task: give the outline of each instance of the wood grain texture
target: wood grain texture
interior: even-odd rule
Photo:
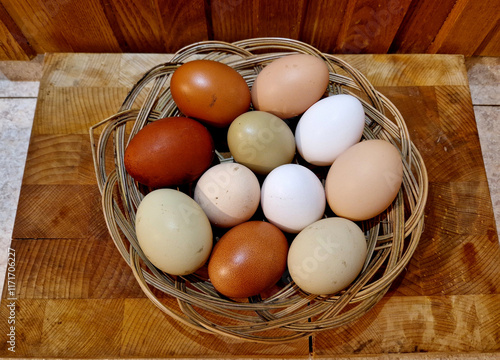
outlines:
[[[36,56],[36,53],[30,45],[24,35],[8,13],[3,5],[0,2],[0,60],[18,59],[21,60],[29,60]]]
[[[397,33],[391,45],[390,52],[407,53],[425,53],[439,32],[443,24],[458,0],[444,0],[439,2],[439,7],[434,0],[413,0]]]
[[[411,0],[388,1],[370,0],[360,0],[354,1],[350,0],[348,4],[345,16],[339,34],[335,51],[337,53],[387,53],[406,13],[410,4]]]
[[[5,9],[5,16],[0,15],[1,56],[6,59],[24,59],[33,53],[60,52],[152,53],[175,52],[184,46],[197,41],[214,39],[230,42],[247,38],[276,36],[297,39],[307,42],[327,53],[449,53],[470,55],[499,56],[499,4],[497,0],[478,1],[468,0],[445,0],[438,2],[430,0],[340,0],[336,1],[314,0],[287,1],[239,0],[191,0],[187,1],[161,0],[130,2],[123,0],[1,0]]]
[[[498,24],[500,20],[500,3],[495,0],[478,1],[462,0],[458,0],[433,42],[426,51],[430,53],[456,53],[458,48],[463,47],[462,53],[466,56],[470,56],[475,54],[477,48],[481,46],[482,40],[488,37],[490,33]]]
[[[18,320],[16,356],[50,358],[256,358],[423,359],[461,359],[464,354],[482,359],[494,359],[500,351],[500,250],[462,56],[437,55],[343,55],[343,59],[363,72],[374,85],[395,104],[404,117],[413,140],[423,156],[428,169],[430,182],[424,232],[414,256],[383,299],[368,313],[353,324],[313,335],[311,345],[307,338],[295,343],[276,345],[263,345],[233,340],[206,334],[190,329],[160,312],[142,292],[109,236],[100,208],[100,197],[94,178],[87,131],[89,126],[113,114],[137,79],[151,67],[170,58],[162,54],[47,54],[15,225],[12,246],[16,252],[16,316]],[[154,289],[162,302],[177,309],[177,301]],[[4,292],[0,310],[0,319],[7,315],[8,294]],[[1,334],[0,357],[12,356]],[[7,323],[0,320],[0,334],[8,333]]]
[[[386,297],[356,325],[343,327],[333,331],[328,331],[315,335],[314,342],[317,357],[328,356],[341,356],[346,353],[360,355],[397,353],[396,354],[411,353],[413,357],[422,352],[435,353],[432,357],[442,358],[446,353],[483,351],[490,352],[499,351],[498,336],[498,328],[494,329],[491,324],[500,318],[499,314],[500,294],[479,296],[452,296]]]
[[[166,52],[174,52],[192,43],[209,39],[208,33],[209,29],[207,14],[206,4],[204,0],[189,0],[183,1],[157,0],[161,28],[164,47]]]
[[[56,238],[44,240],[36,239],[21,240],[16,238],[10,246],[15,250],[18,261],[17,266],[19,270],[17,274],[16,288],[17,296],[24,299],[97,299],[128,298],[145,298],[132,273],[120,255],[110,237],[104,233],[100,236],[94,236],[84,239],[70,239]],[[7,298],[7,290],[4,288],[4,298]]]

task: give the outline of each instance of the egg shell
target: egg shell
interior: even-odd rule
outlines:
[[[386,210],[395,199],[401,187],[403,175],[403,165],[400,152],[395,146],[384,140],[375,139],[366,140],[352,146],[339,156],[329,170],[325,182],[325,188],[328,204],[336,215],[357,221],[371,219]]]
[[[189,196],[179,191],[171,189],[157,189],[147,194],[140,203],[136,212],[135,229],[138,241],[142,250],[151,263],[161,270],[172,275],[186,275],[194,272],[205,264],[212,250],[213,240],[212,228],[208,219],[199,205]]]
[[[282,230],[289,233],[297,233],[310,224],[320,219],[324,214],[326,205],[326,201],[324,189],[318,177],[310,170],[302,165],[294,164],[286,164],[278,167],[269,173],[262,184],[261,193],[261,206],[267,220]]]
[[[367,254],[367,245],[363,232],[354,222],[343,218],[334,217],[320,220],[310,225],[300,232],[291,243],[288,255],[287,262],[291,278],[301,289],[312,294],[323,295],[335,294],[345,288],[354,281],[361,271]]]
[[[214,247],[208,265],[209,278],[216,290],[226,296],[234,298],[242,298],[257,295],[269,288],[278,282],[286,268],[288,245],[285,235],[275,226],[269,223],[261,221],[248,221],[234,227],[221,237]]]
[[[260,184],[255,174],[249,169],[243,165],[236,163],[222,163],[212,167],[205,172],[197,182],[194,192],[194,199],[202,208],[212,224],[224,228],[234,226],[250,219],[256,211],[260,202]]]
[[[157,188],[190,183],[196,179],[211,165],[214,155],[214,142],[208,130],[201,124],[195,120],[183,117],[171,117],[157,120],[145,126],[131,139],[125,151],[124,162],[126,170],[136,181],[150,187]]]
[[[256,173],[261,175],[265,175],[275,168],[284,164],[291,163],[294,158],[296,149],[294,134],[287,124],[280,118],[272,114],[261,111],[250,111],[239,116],[233,121],[229,127],[227,135],[228,146],[234,160],[246,166]]]
[[[175,70],[171,78],[170,87],[172,98],[181,112],[186,116],[195,118],[208,125],[216,127],[226,127],[239,115],[249,110],[251,101],[250,89],[242,76],[235,70],[226,64],[217,61],[207,60],[194,60],[185,63]]]
[[[356,97],[346,94],[338,94],[322,99],[310,107],[303,115],[298,122],[295,132],[295,138],[298,152],[306,161],[314,165],[323,166],[329,166],[344,151],[351,146],[360,141],[364,129],[365,121],[365,115],[363,107],[361,103]]]
[[[290,118],[301,114],[324,95],[329,82],[329,70],[324,60],[315,56],[307,54],[295,54],[282,57],[273,61],[262,70],[258,75],[251,89],[252,102],[254,109],[269,112],[283,119]]]

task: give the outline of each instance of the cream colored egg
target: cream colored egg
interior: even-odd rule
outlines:
[[[290,246],[287,262],[292,279],[301,289],[307,292],[320,295],[334,294],[344,289],[354,281],[362,269],[367,253],[367,247],[365,237],[360,228],[352,221],[342,218],[326,218],[318,221],[308,226],[297,235]]]
[[[223,163],[214,166],[205,172],[197,182],[194,193],[194,200],[201,206],[211,223],[219,227],[231,227],[250,219],[257,209],[260,201],[260,184],[255,174],[249,169],[243,165],[236,163]]]
[[[145,255],[156,267],[165,272],[174,275],[186,275],[194,272],[204,265],[210,254],[213,242],[211,225],[207,217],[199,205],[187,195],[179,191],[171,189],[157,189],[146,195],[139,205],[136,215],[135,228],[138,241]]]

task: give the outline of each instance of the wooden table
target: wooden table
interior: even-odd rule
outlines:
[[[424,157],[429,174],[430,186],[425,228],[418,248],[406,270],[379,304],[355,324],[315,335],[310,339],[279,345],[264,345],[242,342],[196,332],[163,315],[143,294],[109,236],[102,215],[91,156],[88,130],[90,126],[114,114],[132,86],[148,68],[169,59],[169,55],[143,54],[47,54],[14,230],[12,247],[15,251],[15,286],[5,284],[0,313],[0,353],[1,357],[114,358],[283,357],[287,358],[332,357],[491,358],[500,358],[500,250],[470,96],[463,57],[439,55],[366,55],[340,56],[366,75],[373,84],[393,101],[406,119],[412,138]],[[6,335],[10,332],[8,304],[15,302],[15,353],[10,351]]]

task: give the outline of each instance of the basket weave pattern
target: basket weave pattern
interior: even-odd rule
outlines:
[[[377,91],[361,73],[337,57],[322,53],[307,44],[293,40],[278,38],[259,38],[230,43],[211,41],[192,44],[178,51],[169,62],[156,66],[145,73],[131,90],[117,113],[90,128],[93,156],[98,186],[101,192],[104,216],[111,236],[119,252],[131,268],[138,283],[148,298],[166,314],[186,325],[200,331],[246,340],[267,343],[287,342],[309,336],[314,332],[335,328],[353,322],[375,306],[409,262],[418,244],[423,227],[424,210],[428,189],[428,180],[423,160],[411,140],[403,118],[394,105],[383,95]],[[391,207],[381,216],[361,223],[367,238],[368,254],[363,271],[349,287],[340,293],[326,297],[304,293],[292,282],[285,285],[276,293],[267,298],[254,297],[245,302],[231,300],[218,294],[208,280],[198,275],[172,276],[156,269],[143,254],[136,238],[134,227],[136,208],[146,193],[125,171],[123,159],[126,146],[131,138],[149,122],[165,117],[182,115],[172,99],[168,84],[171,75],[182,63],[194,58],[202,58],[224,62],[239,72],[251,87],[260,69],[273,60],[292,53],[305,53],[324,59],[330,71],[330,83],[328,89],[330,95],[342,93],[354,95],[362,102],[367,117],[362,139],[383,139],[392,143],[399,149],[404,165],[403,182],[400,192]],[[178,306],[167,306],[164,298],[156,296],[160,292],[176,299]],[[109,156],[114,158],[114,166],[110,166]]]

